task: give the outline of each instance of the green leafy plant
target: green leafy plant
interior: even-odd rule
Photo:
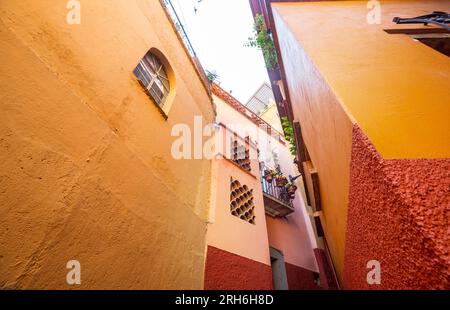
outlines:
[[[289,181],[288,181],[287,177],[286,177],[283,175],[279,175],[275,177],[276,185],[278,187],[283,187],[287,185]]]
[[[254,24],[254,37],[249,37],[248,41],[244,46],[252,47],[256,47],[262,50],[263,55],[266,65],[269,70],[272,70],[276,68],[278,64],[278,60],[275,47],[272,38],[267,31],[263,16],[259,14],[255,17]]]
[[[296,142],[295,138],[294,131],[292,124],[288,119],[287,117],[282,117],[281,120],[282,125],[284,133],[286,139],[289,143],[290,144],[289,148],[291,155],[295,156],[297,155]]]
[[[219,79],[219,75],[215,72],[217,71],[213,71],[205,70],[206,72],[207,78],[210,83],[213,83],[218,81]]]

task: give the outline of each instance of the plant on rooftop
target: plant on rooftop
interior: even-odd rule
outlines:
[[[216,71],[213,70],[213,71],[206,70],[206,73],[208,81],[211,83],[217,82],[219,80],[219,76],[216,72]]]
[[[254,20],[254,33],[253,37],[249,37],[248,41],[244,46],[251,47],[256,47],[262,50],[263,55],[266,65],[269,70],[272,70],[276,68],[278,64],[278,60],[275,47],[272,38],[267,31],[263,16],[261,14],[257,14]]]

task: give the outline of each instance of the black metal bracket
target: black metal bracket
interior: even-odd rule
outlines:
[[[392,20],[397,24],[425,24],[423,25],[433,24],[442,27],[448,31],[450,31],[450,25],[446,25],[450,23],[450,14],[445,12],[435,11],[432,14],[420,16],[413,18],[402,18],[396,17]]]

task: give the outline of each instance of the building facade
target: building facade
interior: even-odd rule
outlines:
[[[277,180],[270,181],[263,171],[272,170],[278,166],[282,176],[297,176],[291,156],[282,135],[216,84],[212,84],[214,102],[217,110],[218,157],[213,160],[213,169],[211,208],[207,236],[208,249],[205,270],[205,289],[318,289],[318,268],[313,251],[317,247],[312,226],[301,192],[297,190],[293,196],[283,196],[283,187],[277,187]]]
[[[274,98],[272,89],[268,83],[264,83],[248,101],[246,104],[247,107],[261,118],[276,130],[283,133],[283,130],[278,112],[276,103]]]
[[[278,59],[278,65],[268,70],[280,116],[287,116],[295,128],[299,167],[304,177],[310,204],[315,212],[315,222],[323,231],[324,250],[318,257],[329,256],[331,265],[319,264],[322,274],[328,274],[330,286],[348,289],[448,289],[450,284],[448,214],[450,203],[450,129],[448,119],[450,112],[450,61],[446,52],[448,45],[448,30],[442,25],[417,23],[411,24],[394,18],[412,18],[448,9],[449,1],[370,1],[371,6],[367,1],[279,1],[249,0],[254,16],[261,14],[273,39]],[[381,278],[372,283],[367,275],[374,268],[379,268]],[[338,281],[333,284],[332,269],[336,271]]]

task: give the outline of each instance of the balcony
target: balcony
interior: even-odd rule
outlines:
[[[291,195],[285,187],[280,187],[276,186],[275,181],[270,182],[266,180],[264,176],[263,169],[261,169],[261,181],[263,193],[265,212],[269,215],[273,217],[283,217],[295,211],[292,204],[292,200]]]

